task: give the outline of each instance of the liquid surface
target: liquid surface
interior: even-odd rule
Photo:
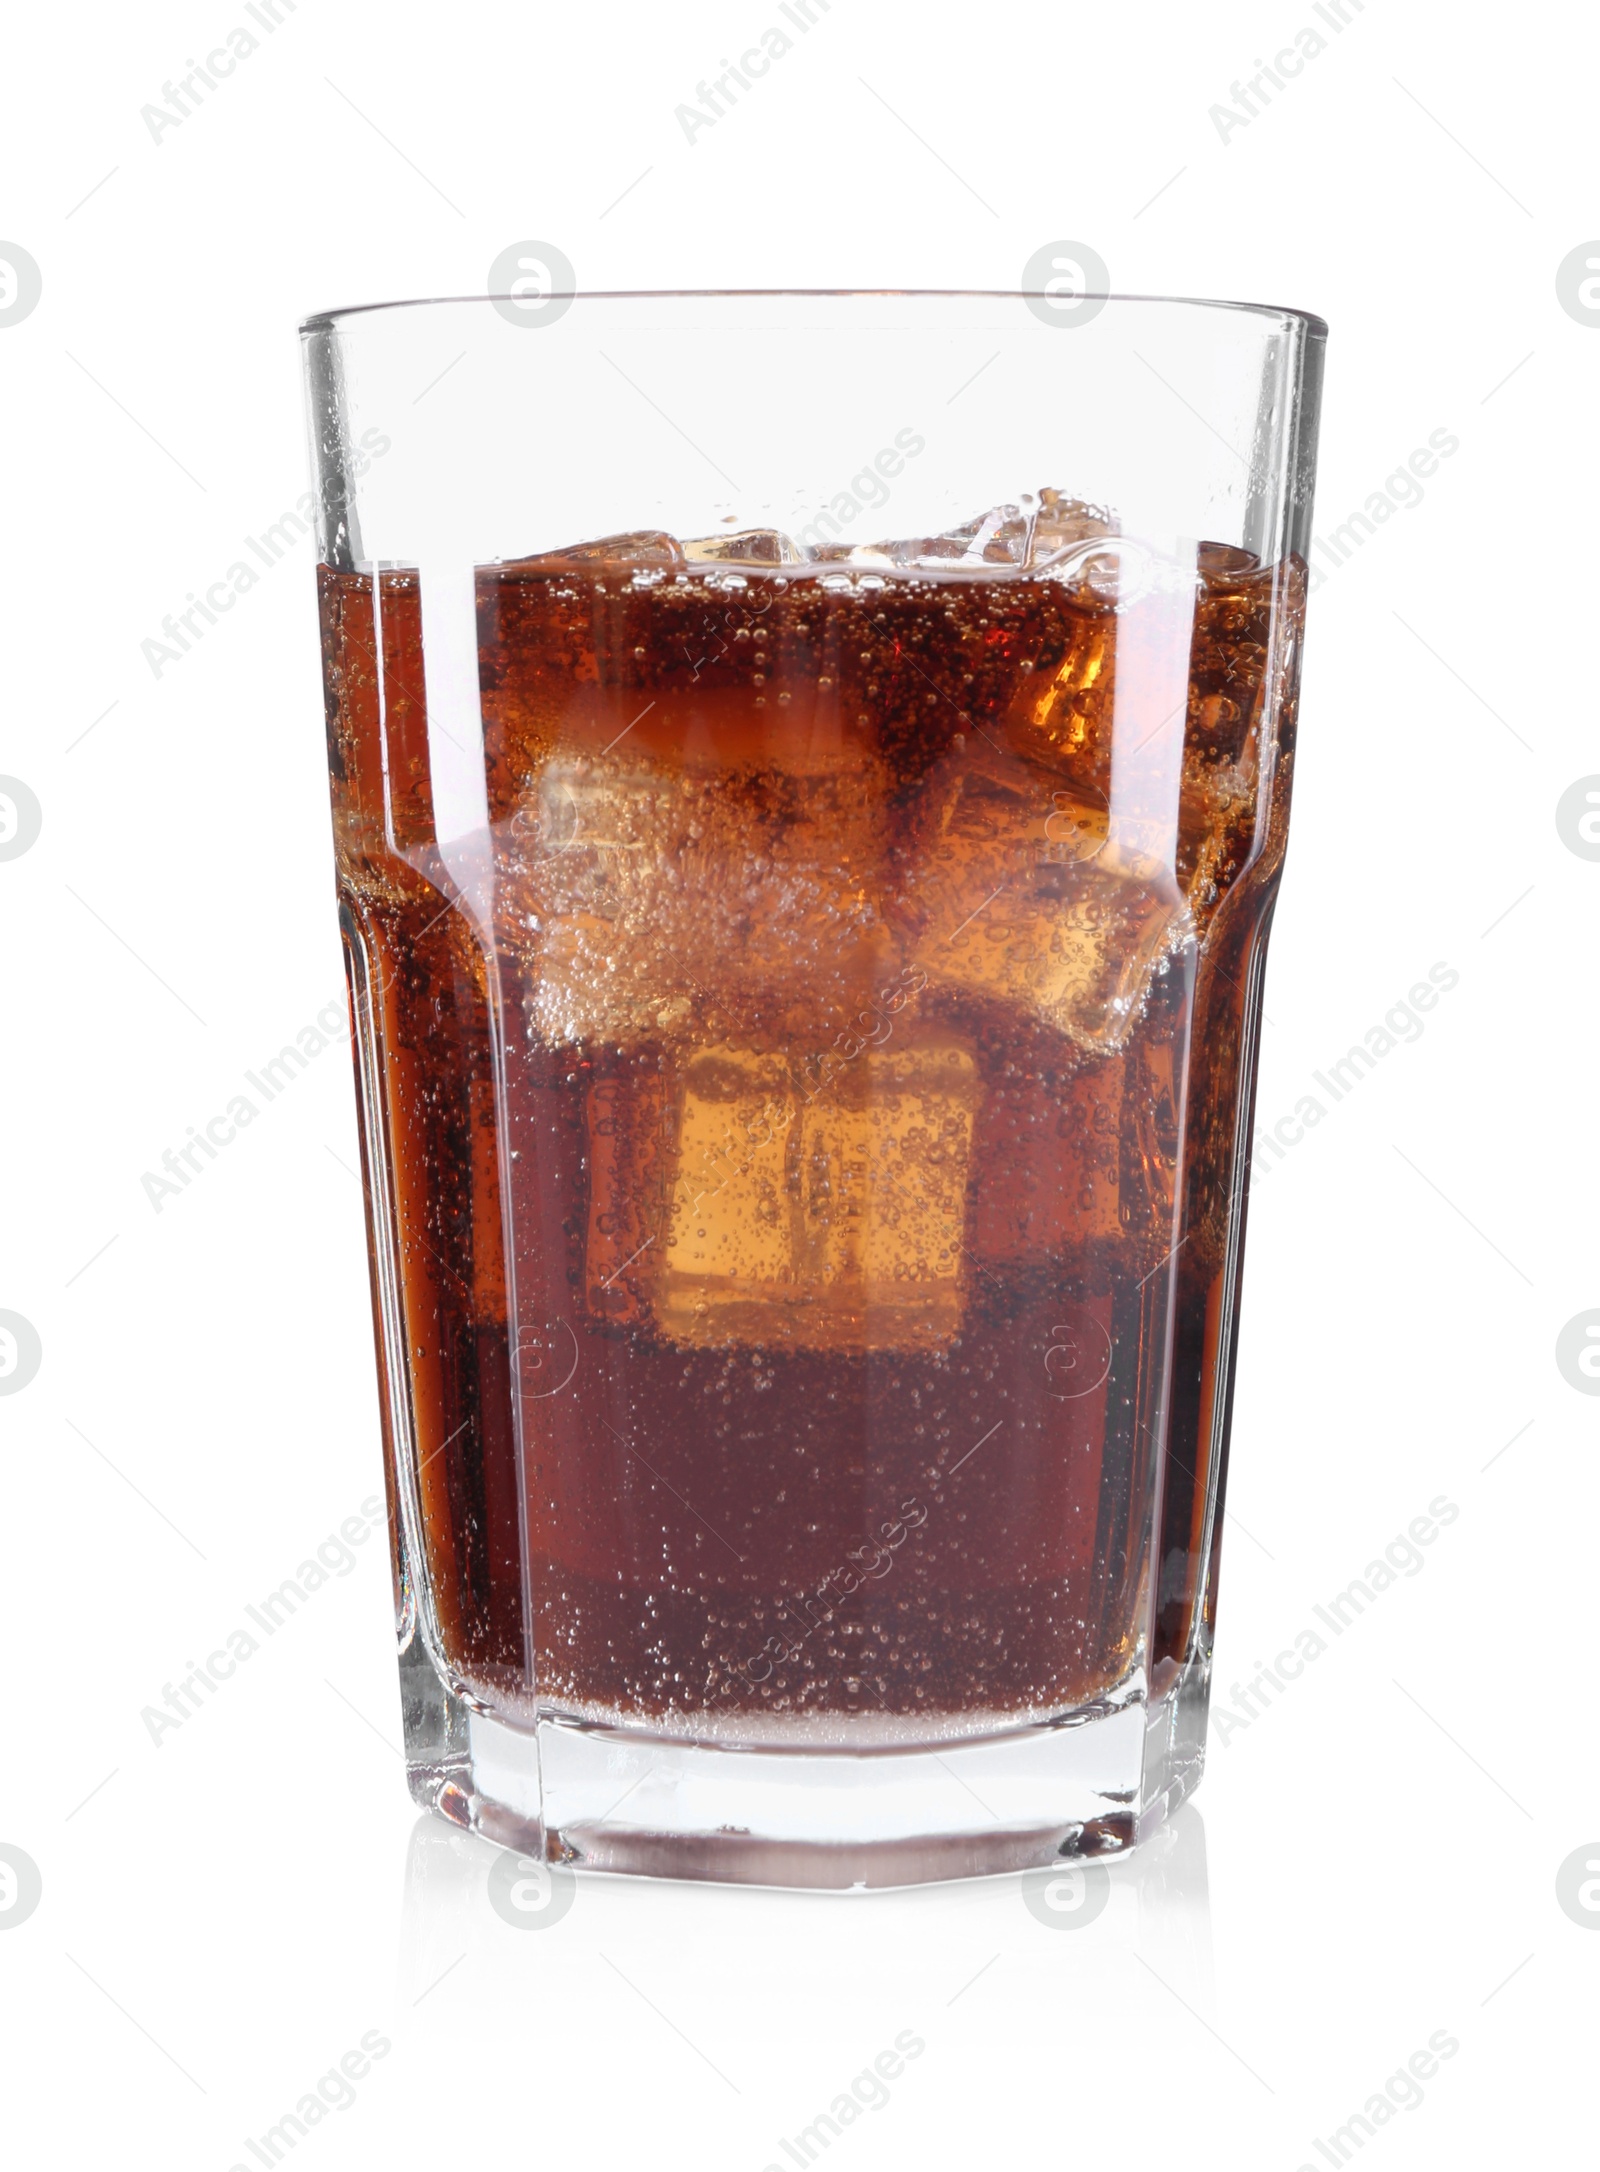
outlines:
[[[1190,1650],[1202,1604],[1234,1308],[1239,1094],[1253,1035],[1247,988],[1286,821],[1301,573],[1212,545],[1167,559],[1108,543],[1091,511],[1048,499],[1056,520],[822,563],[785,564],[780,539],[623,537],[476,575],[483,756],[430,730],[418,575],[321,573],[340,884],[364,1054],[364,1146],[390,1354],[391,1428],[414,1476],[439,1644],[454,1672],[495,1707],[542,1706],[741,1739],[954,1733],[1111,1694],[1134,1667],[1167,1674]],[[440,777],[481,766],[490,828],[478,848],[438,845]]]

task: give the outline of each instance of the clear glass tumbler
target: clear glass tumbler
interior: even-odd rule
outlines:
[[[1196,1783],[1202,1764],[1265,938],[1286,839],[1324,325],[1283,308],[1053,293],[566,294],[541,291],[333,312],[305,324],[338,888],[353,1007],[408,1755],[417,1800],[528,1854],[596,1869],[843,1888],[1001,1871],[1119,1850],[1151,1831]]]

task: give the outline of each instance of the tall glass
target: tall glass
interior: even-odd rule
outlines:
[[[1005,1870],[1121,1850],[1152,1830],[1197,1782],[1203,1753],[1265,938],[1286,839],[1323,325],[1295,311],[1198,302],[1024,294],[542,292],[333,312],[303,326],[321,528],[319,577],[338,882],[354,1019],[408,1759],[418,1800],[540,1859],[601,1869],[840,1888]]]

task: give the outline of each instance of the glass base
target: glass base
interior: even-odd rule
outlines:
[[[531,1731],[512,1728],[473,1709],[443,1682],[415,1633],[400,1657],[408,1765],[413,1798],[454,1824],[543,1860],[594,1871],[795,1888],[858,1890],[1020,1871],[1065,1860],[1112,1857],[1151,1837],[1195,1788],[1203,1768],[1210,1664],[1193,1659],[1158,1698],[1070,1711],[986,1739],[863,1754],[719,1747],[548,1715]]]

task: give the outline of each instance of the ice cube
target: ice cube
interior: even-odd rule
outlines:
[[[527,1029],[544,1045],[600,1040],[620,1046],[720,1033],[731,1027],[826,1047],[892,982],[901,961],[881,908],[878,872],[886,841],[886,796],[860,767],[801,774],[759,768],[732,773],[623,760],[621,748],[611,760],[552,755],[503,834],[497,896],[505,950],[518,961]]]
[[[1026,562],[1031,521],[1028,513],[1014,503],[999,506],[933,542],[928,554],[931,559],[952,559],[967,565],[1022,565]]]
[[[865,568],[938,571],[987,569],[996,566],[1022,566],[1027,562],[1030,516],[1016,505],[1003,505],[940,535],[875,541],[870,544],[825,544],[807,554],[815,561],[845,563]]]
[[[916,930],[910,958],[934,985],[1020,1005],[1086,1050],[1101,1053],[1119,1048],[1128,1037],[1161,956],[1187,938],[1192,926],[1187,903],[1159,868],[1135,857],[1102,806],[1060,785],[1059,776],[976,740],[936,764],[920,796],[906,885],[897,903]]]
[[[1041,570],[1081,546],[1117,534],[1117,524],[1107,509],[1064,495],[1051,487],[1040,490],[1038,508],[1030,531],[1027,563],[1031,570]]]
[[[807,553],[788,536],[776,530],[750,529],[733,533],[690,540],[682,544],[682,555],[687,562],[727,562],[784,565],[804,562]]]
[[[625,532],[497,563],[500,571],[514,573],[543,572],[574,568],[592,574],[603,566],[677,568],[684,563],[683,551],[675,538],[665,532],[645,530]]]
[[[807,548],[808,562],[831,566],[852,567],[871,572],[882,572],[900,565],[917,563],[914,556],[896,556],[899,552],[914,553],[923,548],[920,543],[902,545],[889,542],[878,542],[866,545],[824,544]]]
[[[1117,538],[1115,520],[1103,509],[1045,487],[1036,500],[1027,493],[1018,502],[1003,504],[937,535],[852,544],[834,543],[812,547],[805,555],[814,560],[876,567],[941,571],[1010,566],[1031,571],[1046,569],[1068,554],[1102,538]]]
[[[971,1045],[943,1028],[911,1027],[902,1041],[833,1067],[725,1043],[692,1051],[665,1067],[632,1069],[597,1080],[586,1099],[591,1192],[584,1279],[590,1313],[619,1324],[651,1324],[679,1344],[698,1348],[729,1342],[845,1351],[936,1347],[956,1333],[962,1312],[967,1182],[979,1088]]]

